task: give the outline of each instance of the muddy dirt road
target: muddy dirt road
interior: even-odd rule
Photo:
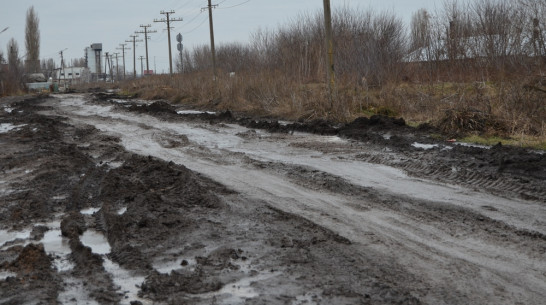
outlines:
[[[40,98],[12,98],[0,100],[0,304],[487,304],[544,304],[546,297],[546,159],[543,153],[504,147],[474,147],[438,141],[429,137],[427,131],[408,128],[403,121],[383,118],[361,119],[345,126],[330,126],[323,122],[303,124],[236,119],[229,113],[214,114],[177,109],[165,103],[125,100],[109,94],[83,95],[74,94]]]

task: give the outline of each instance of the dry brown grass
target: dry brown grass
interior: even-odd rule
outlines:
[[[193,73],[188,75],[164,76],[155,76],[121,83],[124,92],[135,94],[144,99],[163,99],[195,108],[233,111],[248,115],[299,120],[326,119],[339,122],[347,122],[364,115],[380,114],[403,117],[407,121],[420,123],[427,122],[437,126],[446,133],[494,135],[499,136],[519,136],[523,134],[546,139],[546,95],[539,82],[526,80],[508,83],[450,83],[446,82],[423,84],[404,82],[371,88],[339,83],[333,106],[331,108],[325,85],[316,83],[304,84],[293,82],[275,72],[263,72],[259,74],[240,74],[230,77],[226,74],[219,77],[216,84],[209,73]]]

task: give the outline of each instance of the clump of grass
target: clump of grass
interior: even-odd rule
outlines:
[[[544,138],[528,136],[523,135],[518,138],[513,137],[485,136],[475,135],[471,135],[458,140],[461,142],[477,144],[491,146],[501,143],[503,145],[508,145],[512,146],[530,148],[540,150],[546,150],[546,141]]]

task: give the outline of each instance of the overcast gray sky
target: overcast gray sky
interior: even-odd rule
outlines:
[[[168,72],[168,56],[166,24],[152,22],[165,16],[159,12],[174,10],[173,17],[183,18],[183,21],[171,23],[174,29],[171,33],[173,55],[177,53],[175,35],[182,32],[184,49],[191,49],[195,46],[209,43],[208,12],[200,10],[207,5],[207,0],[88,0],[84,1],[78,0],[0,0],[0,30],[9,27],[7,31],[0,34],[0,49],[6,54],[6,46],[10,38],[15,38],[19,44],[20,56],[25,54],[24,37],[26,11],[33,5],[40,21],[41,43],[40,58],[53,58],[59,64],[59,50],[67,49],[64,53],[66,61],[84,56],[83,49],[93,43],[103,43],[103,51],[120,52],[117,48],[139,29],[141,24],[151,24],[156,33],[150,35],[149,48],[150,68],[156,67],[157,72]],[[238,41],[243,43],[248,41],[250,34],[260,29],[274,29],[288,22],[302,13],[313,13],[322,10],[323,1],[319,0],[213,0],[212,4],[219,4],[213,13],[216,44]],[[437,6],[441,7],[443,0],[331,0],[332,10],[344,6],[360,10],[391,11],[408,23],[412,13],[421,8],[434,10]],[[144,43],[140,43],[136,49],[136,57],[145,55]],[[127,70],[132,70],[132,49],[126,56]]]

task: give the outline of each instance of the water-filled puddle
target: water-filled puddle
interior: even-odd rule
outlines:
[[[0,271],[0,281],[3,280],[7,279],[9,277],[15,277],[16,275],[15,273],[7,271]]]
[[[186,269],[187,267],[187,270],[191,271],[195,270],[196,260],[192,258],[180,258],[178,259],[170,262],[166,262],[156,263],[153,265],[154,269],[160,273],[169,274],[171,271],[179,269]],[[181,263],[185,260],[184,264]]]
[[[14,231],[0,230],[0,247],[2,247],[7,243],[14,242],[12,241],[19,240],[25,240],[29,238],[30,238],[31,231],[30,229],[26,229],[22,231]]]
[[[101,209],[99,208],[87,208],[80,211],[80,213],[84,215],[91,215],[99,211]]]
[[[194,114],[196,115],[205,113],[208,114],[215,114],[215,112],[206,111],[190,110],[180,110],[182,111],[177,111],[177,114],[182,114],[180,115],[186,114],[190,115]]]
[[[268,280],[278,276],[282,274],[281,272],[266,272],[251,276],[245,277],[233,283],[226,284],[223,288],[218,291],[210,293],[202,294],[199,296],[208,297],[222,297],[221,302],[224,304],[240,304],[245,303],[246,299],[258,297],[259,293],[254,286],[255,286],[255,283]]]
[[[63,289],[59,293],[57,300],[58,303],[63,304],[72,304],[99,305],[99,303],[94,300],[89,296],[89,292],[86,288],[86,283],[83,282],[83,280],[72,277],[68,277],[63,280]]]
[[[432,149],[438,147],[438,144],[426,144],[414,142],[412,145],[412,146],[416,148],[420,148],[426,150]]]
[[[129,271],[121,267],[107,257],[105,255],[111,252],[111,248],[105,236],[100,232],[88,229],[79,237],[83,245],[90,247],[93,253],[101,255],[104,261],[103,264],[104,269],[110,274],[115,284],[120,287],[118,291],[125,296],[121,303],[122,304],[130,304],[130,301],[138,300],[143,304],[150,304],[152,303],[138,297],[139,286],[144,282],[145,278],[144,276],[135,275],[134,272]]]
[[[22,127],[26,126],[26,124],[16,125],[14,125],[10,123],[0,123],[0,133],[7,133],[12,130],[16,130]]]
[[[68,271],[72,270],[74,266],[69,257],[71,250],[68,241],[68,239],[62,236],[61,231],[59,227],[46,231],[43,238],[40,242],[44,245],[44,249],[48,255],[51,255],[54,259],[54,265],[59,272]]]
[[[111,252],[111,248],[107,240],[103,234],[97,231],[88,229],[80,236],[80,240],[82,244],[86,246],[91,248],[92,252],[96,254],[107,254]]]
[[[104,261],[103,266],[104,268],[112,277],[113,282],[120,287],[119,291],[126,297],[122,300],[121,304],[130,304],[130,301],[138,300],[143,304],[153,304],[149,301],[138,297],[138,293],[140,285],[144,282],[145,276],[134,275],[134,273],[122,268],[116,263],[105,257],[103,257]]]

